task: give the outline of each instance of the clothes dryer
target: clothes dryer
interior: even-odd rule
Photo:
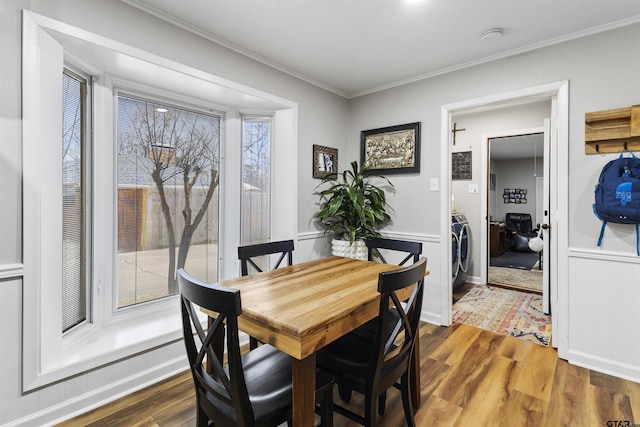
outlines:
[[[452,228],[451,232],[452,236],[452,286],[455,290],[465,282],[467,276],[467,272],[470,260],[470,229],[465,215],[461,213],[452,213]]]

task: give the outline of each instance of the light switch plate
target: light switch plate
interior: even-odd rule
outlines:
[[[469,184],[468,188],[468,192],[474,194],[480,193],[479,192],[479,188],[478,184]]]
[[[431,178],[430,181],[430,191],[439,191],[439,182],[438,178]]]

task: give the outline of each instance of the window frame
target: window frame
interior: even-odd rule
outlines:
[[[240,197],[236,188],[242,178],[226,174],[225,163],[233,164],[238,160],[240,131],[239,111],[264,110],[266,104],[274,112],[275,126],[282,130],[278,144],[283,173],[278,175],[284,186],[272,198],[272,203],[280,203],[287,213],[276,223],[276,235],[295,236],[297,196],[295,175],[297,152],[297,103],[239,84],[28,11],[23,11],[23,60],[22,65],[23,123],[23,247],[22,390],[27,392],[130,358],[136,373],[141,367],[138,360],[153,348],[153,359],[145,363],[143,371],[129,376],[156,376],[183,370],[187,367],[185,353],[175,354],[174,344],[182,339],[178,295],[111,316],[111,299],[105,297],[114,279],[113,263],[105,262],[102,253],[115,253],[114,229],[94,227],[93,233],[95,252],[92,273],[94,280],[91,321],[63,336],[60,332],[61,286],[59,255],[47,251],[57,246],[55,223],[49,214],[54,211],[59,194],[49,194],[45,185],[52,180],[43,166],[56,163],[52,159],[61,158],[61,150],[53,135],[61,135],[61,115],[51,113],[61,109],[61,73],[65,59],[93,75],[94,106],[114,102],[105,83],[104,66],[92,61],[112,61],[108,67],[123,67],[115,75],[129,77],[129,73],[140,76],[142,82],[151,76],[159,83],[152,88],[175,85],[185,90],[185,95],[198,101],[216,100],[215,108],[226,113],[225,128],[221,134],[221,174],[226,181],[220,188],[220,223],[219,276],[223,279],[237,276],[235,249],[239,242],[238,207],[233,200]],[[95,138],[93,157],[101,160],[94,164],[93,179],[114,182],[113,151],[105,158],[96,149],[102,144]],[[113,108],[93,112],[93,134],[111,141],[113,136]],[[94,194],[93,224],[103,223],[116,207],[112,195]],[[55,148],[51,157],[40,147],[47,141]]]
[[[274,125],[275,119],[273,114],[269,113],[261,114],[257,112],[240,114],[241,130],[241,148],[242,152],[240,165],[241,169],[241,186],[240,188],[241,194],[244,190],[244,170],[245,164],[244,160],[245,134],[245,122],[250,121],[260,121],[269,122],[269,194],[271,195],[274,190],[273,167],[273,152],[274,130]],[[265,241],[259,241],[245,240],[245,231],[243,227],[245,206],[244,201],[244,197],[242,197],[240,207],[243,220],[240,225],[240,242],[243,244],[261,243]],[[274,222],[273,213],[273,198],[270,197],[268,211],[269,215],[268,234],[266,241],[272,241],[272,231]]]
[[[85,316],[84,320],[62,331],[63,336],[92,321],[92,295],[93,287],[91,286],[93,265],[93,233],[91,217],[93,213],[92,170],[93,122],[93,80],[91,75],[75,65],[65,61],[63,71],[68,77],[78,80],[83,80],[84,88],[84,97],[82,101],[81,112],[82,116],[81,121],[82,144],[81,163],[82,201],[85,211],[84,219],[86,223],[82,224],[85,249],[81,251],[86,258],[85,265],[86,270],[84,275],[83,282],[85,289]]]
[[[124,79],[106,75],[105,80],[107,88],[111,92],[113,100],[113,124],[112,131],[113,135],[111,139],[113,160],[113,186],[111,190],[114,203],[111,218],[107,220],[113,228],[113,275],[112,286],[108,295],[111,302],[111,311],[106,320],[113,321],[125,316],[131,311],[140,310],[146,305],[163,304],[164,299],[176,300],[179,295],[168,295],[156,299],[133,304],[128,306],[118,307],[117,237],[118,223],[117,211],[118,207],[117,160],[117,144],[116,140],[118,131],[117,115],[118,111],[118,97],[123,96],[146,102],[153,102],[188,111],[217,117],[220,123],[219,152],[220,161],[219,168],[219,189],[223,186],[225,178],[221,171],[223,167],[223,153],[225,142],[225,113],[212,104],[207,105],[185,96]],[[221,214],[221,206],[223,202],[218,189],[218,218],[220,218],[217,232],[220,240],[222,223]],[[220,279],[220,263],[218,258],[216,270],[218,274],[215,281]],[[168,302],[172,306],[178,303]]]

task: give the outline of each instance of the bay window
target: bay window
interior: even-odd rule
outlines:
[[[256,239],[292,238],[296,231],[296,171],[297,104],[247,87],[26,11],[23,20],[23,254],[23,391],[30,391],[116,362],[138,357],[151,349],[167,358],[158,363],[143,364],[144,375],[152,378],[187,368],[184,355],[174,351],[182,337],[175,270],[184,266],[191,274],[209,282],[237,276],[236,249],[241,242],[242,222],[238,211],[248,209],[261,219],[246,231]],[[245,183],[261,190],[252,209],[242,202]],[[271,203],[284,209],[277,219],[270,216]],[[244,137],[247,149],[246,170],[241,167]],[[259,116],[242,116],[243,111],[261,111]],[[240,117],[247,117],[245,135]],[[271,167],[272,162],[281,162],[277,171]]]

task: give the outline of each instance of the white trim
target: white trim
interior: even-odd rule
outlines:
[[[43,190],[45,182],[61,182],[61,180],[48,181],[42,165],[62,163],[48,160],[57,158],[52,155],[43,160],[40,135],[62,135],[43,128],[43,119],[55,124],[61,123],[51,111],[59,110],[62,103],[54,101],[63,93],[54,86],[40,83],[40,69],[38,36],[51,41],[57,49],[44,49],[44,53],[59,61],[50,67],[52,79],[62,80],[56,73],[62,73],[63,48],[55,36],[69,36],[95,49],[110,49],[110,53],[126,55],[159,69],[181,72],[180,82],[206,83],[209,87],[237,95],[257,97],[276,111],[285,111],[281,126],[288,129],[287,142],[280,150],[282,164],[295,165],[297,138],[297,103],[228,81],[204,72],[24,10],[23,17],[23,159],[24,183],[23,190],[24,212],[24,249],[23,347],[22,351],[23,391],[30,391],[103,366],[155,347],[164,347],[181,338],[182,331],[176,296],[142,305],[109,323],[106,314],[112,310],[110,294],[115,275],[112,259],[115,228],[100,225],[111,224],[116,204],[114,193],[95,198],[94,223],[99,224],[94,231],[94,243],[99,249],[94,255],[93,281],[96,298],[91,321],[62,337],[59,328],[61,292],[54,286],[43,286],[44,281],[49,284],[62,283],[55,273],[61,264],[56,261],[56,255],[45,251],[59,246],[52,230],[43,221],[55,222],[47,210],[51,198],[63,200]],[[105,151],[93,155],[100,155],[94,174],[96,180],[114,182],[112,139],[113,122],[111,108],[102,108],[95,115],[94,131],[103,139],[94,141],[98,145],[104,145]],[[239,186],[227,193],[221,178],[220,200],[223,204],[236,207],[221,215],[220,244],[234,245],[226,258],[233,258],[239,237],[239,228],[231,229],[222,221],[237,215],[237,205],[232,201],[240,198]],[[291,215],[281,227],[295,234],[296,184],[289,171],[280,177],[290,185],[279,195],[281,202],[293,207]],[[221,148],[221,172],[238,172],[233,166],[225,169],[225,145],[239,145],[239,129],[222,128],[224,136],[238,136],[234,139],[224,139]],[[104,88],[107,79],[98,75],[94,98],[96,105],[104,106],[113,102],[110,91]],[[51,109],[45,110],[48,97],[53,100]],[[43,246],[43,236],[49,238]],[[226,195],[233,200],[223,200]],[[46,97],[40,90],[47,90]]]
[[[28,425],[53,426],[100,407],[126,396],[181,373],[189,369],[186,356],[181,356],[128,376],[122,380],[107,384],[102,387],[95,389],[74,398],[66,400],[61,403],[33,413],[27,416],[13,421],[5,426],[21,426]]]
[[[279,108],[294,108],[298,104],[289,100],[209,73],[149,52],[70,25],[24,9],[23,14],[24,19],[32,21],[36,27],[70,36],[109,50],[115,53],[122,54],[139,60],[153,65],[180,73],[218,86],[222,89],[226,89],[254,97],[268,100]]]
[[[634,24],[640,22],[640,15],[636,15],[621,20],[554,38],[535,43],[515,49],[449,67],[444,68],[410,78],[365,90],[350,94],[348,98],[354,98],[400,86],[442,75],[498,60],[522,54],[543,48],[604,32]]]
[[[640,257],[634,254],[627,254],[626,252],[622,252],[602,250],[592,250],[580,248],[574,248],[572,247],[568,249],[568,258],[574,258],[589,259],[597,261],[605,261],[620,262],[628,264],[640,264]]]
[[[620,378],[638,383],[640,383],[640,368],[636,365],[625,363],[607,358],[598,357],[588,353],[574,350],[570,350],[568,353],[570,363],[574,365],[606,374],[611,376]]]
[[[442,213],[441,222],[441,236],[450,235],[451,219],[451,142],[450,144],[452,114],[480,110],[489,110],[498,106],[503,107],[508,104],[537,100],[550,99],[557,104],[557,109],[552,108],[552,128],[557,129],[557,161],[556,166],[557,174],[551,185],[557,190],[557,205],[550,207],[556,222],[550,225],[556,230],[555,248],[551,251],[557,254],[549,268],[556,273],[550,277],[552,292],[552,304],[556,309],[553,314],[554,326],[558,333],[558,355],[566,360],[569,343],[568,338],[568,264],[557,260],[567,260],[568,234],[568,166],[568,160],[569,138],[568,133],[569,117],[568,110],[569,82],[565,80],[499,94],[490,95],[441,106],[441,180],[443,187],[441,198]],[[441,315],[445,326],[451,325],[452,288],[451,277],[451,251],[450,244],[441,244],[441,263],[442,271],[449,279],[444,281],[441,297]],[[553,292],[556,287],[557,293]]]
[[[430,243],[440,243],[442,238],[438,235],[430,234],[422,234],[394,231],[385,231],[381,233],[384,237],[425,242]],[[297,239],[300,241],[320,239],[325,238],[330,238],[322,231],[312,231],[310,232],[305,232],[297,234]]]
[[[174,25],[190,32],[210,41],[240,54],[277,70],[290,75],[308,83],[348,99],[351,96],[346,92],[340,90],[280,64],[233,43],[216,36],[193,25],[184,21],[180,20],[146,4],[141,3],[135,0],[121,0],[128,4]]]
[[[24,269],[23,264],[19,264],[10,264],[0,265],[0,281],[7,279],[21,278],[24,273]]]
[[[490,62],[573,40],[634,24],[640,22],[640,14],[613,22],[546,40],[497,54],[484,57],[471,61],[443,68],[401,80],[356,92],[350,93],[338,89],[291,69],[242,47],[221,38],[193,25],[166,14],[158,9],[136,0],[121,0],[133,7],[137,8],[179,27],[254,60],[347,99],[351,99],[416,82]]]

